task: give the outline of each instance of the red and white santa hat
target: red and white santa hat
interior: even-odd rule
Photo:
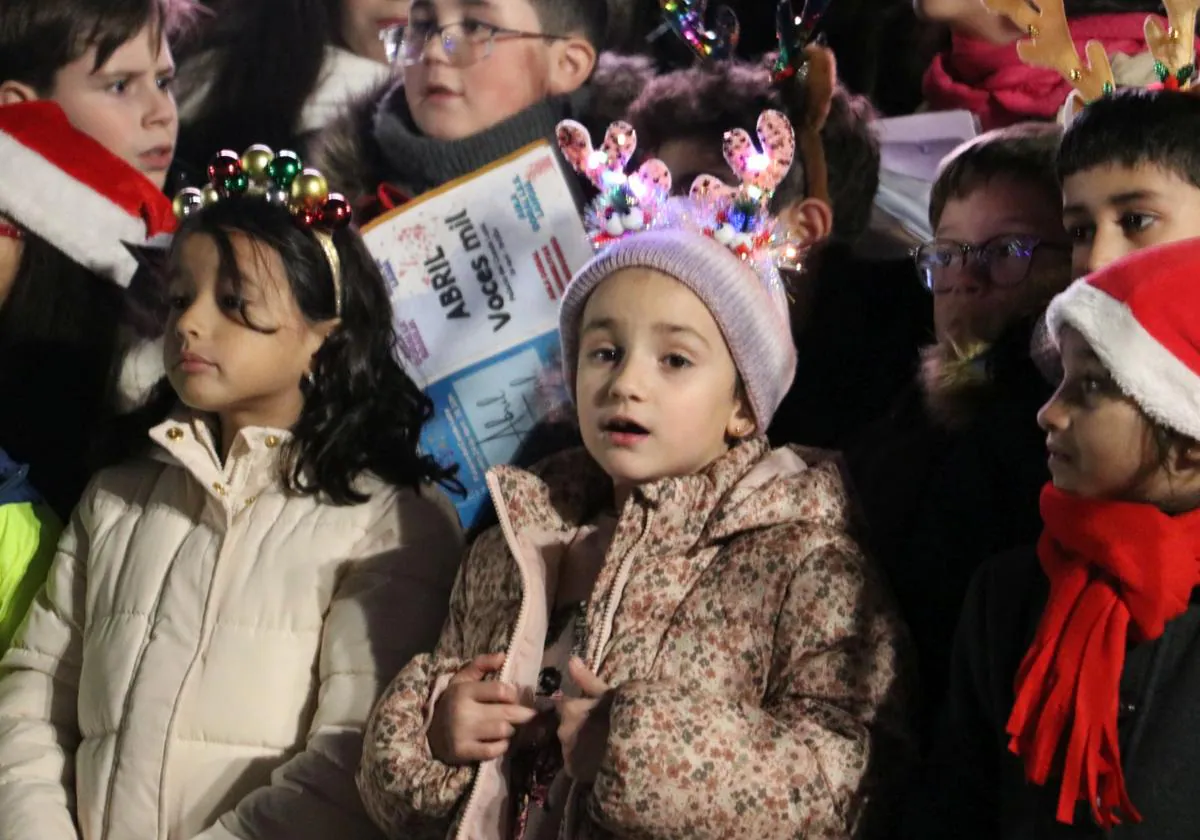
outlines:
[[[1193,239],[1139,251],[1078,281],[1052,301],[1046,319],[1056,342],[1064,325],[1070,325],[1080,332],[1125,394],[1135,401],[1150,417],[1191,438],[1200,440],[1200,239]]]
[[[43,238],[79,264],[126,287],[137,270],[137,262],[125,245],[139,245],[161,234],[172,232],[177,224],[170,200],[145,176],[89,136],[73,127],[59,106],[48,100],[0,106],[0,214],[25,229]]]

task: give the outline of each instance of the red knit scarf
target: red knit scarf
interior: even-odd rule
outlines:
[[[1137,823],[1141,818],[1127,795],[1120,757],[1117,726],[1118,692],[1127,645],[1157,639],[1166,623],[1186,611],[1193,590],[1200,582],[1200,510],[1172,518],[1151,505],[1087,500],[1072,496],[1047,485],[1040,498],[1044,530],[1037,551],[1050,584],[1049,598],[1032,645],[1022,663],[1016,679],[1016,701],[1007,727],[1011,751],[1023,758],[1028,780],[1044,786],[1053,767],[1061,770],[1062,778],[1057,814],[1059,822],[1072,823],[1077,801],[1087,801],[1098,824],[1107,830],[1125,818]]]
[[[1072,87],[1057,71],[1024,65],[1016,54],[1016,41],[999,46],[976,38],[955,34],[949,51],[936,56],[924,77],[923,93],[932,110],[964,109],[977,114],[985,131],[1027,120],[1054,120]],[[1148,50],[1143,29],[1147,14],[1142,12],[1088,16],[1069,20],[1069,26],[1077,51],[1082,57],[1088,40],[1101,40],[1110,56],[1121,53],[1132,56]]]

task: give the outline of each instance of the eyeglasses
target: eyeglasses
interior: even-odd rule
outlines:
[[[380,33],[389,62],[412,66],[420,62],[431,39],[437,35],[449,65],[460,68],[467,67],[490,56],[496,39],[540,39],[552,41],[562,40],[563,36],[510,29],[469,19],[440,26],[431,21],[411,21],[406,25],[398,25],[384,29]]]
[[[949,293],[959,284],[961,272],[966,269],[996,287],[1005,288],[1019,285],[1027,279],[1034,256],[1040,249],[1069,253],[1070,247],[1063,244],[1045,242],[1038,237],[1027,235],[1001,235],[979,245],[937,240],[927,242],[913,249],[912,254],[917,269],[925,286],[934,294]]]

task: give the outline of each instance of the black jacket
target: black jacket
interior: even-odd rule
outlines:
[[[922,732],[925,736],[945,690],[953,634],[971,578],[981,563],[1001,552],[1035,541],[1041,529],[1038,501],[1041,488],[1049,478],[1043,432],[1038,427],[1035,415],[1053,391],[1030,357],[1031,323],[1012,327],[979,362],[987,369],[983,383],[952,393],[961,419],[953,428],[931,418],[919,386],[914,381],[887,418],[846,449],[847,462],[862,505],[868,532],[866,541],[885,570],[917,646],[923,697]]]
[[[1120,686],[1119,738],[1128,793],[1145,820],[1141,824],[1119,826],[1106,834],[1094,824],[1088,809],[1081,806],[1071,827],[1055,822],[1058,779],[1043,787],[1026,783],[1021,760],[1009,752],[1005,728],[1015,700],[1015,673],[1032,641],[1050,589],[1033,547],[1003,554],[983,566],[971,586],[954,644],[949,693],[924,781],[910,798],[902,837],[918,840],[945,838],[980,840],[1067,840],[1110,837],[1114,840],[1170,840],[1200,836],[1200,787],[1195,778],[1200,755],[1200,599],[1194,593],[1190,609],[1169,624],[1161,639],[1129,648]]]

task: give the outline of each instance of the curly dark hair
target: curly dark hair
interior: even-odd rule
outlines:
[[[299,227],[287,211],[255,197],[233,198],[219,202],[187,217],[175,239],[166,262],[173,264],[179,257],[181,244],[193,235],[211,236],[219,251],[221,270],[238,290],[243,281],[230,236],[240,233],[280,253],[293,295],[304,317],[314,323],[339,317],[341,321],[314,356],[311,383],[301,383],[304,405],[280,462],[285,485],[298,494],[323,495],[336,505],[357,504],[368,498],[353,487],[358,476],[366,471],[395,486],[414,486],[433,481],[455,491],[461,488],[453,477],[457,469],[444,467],[418,450],[419,433],[432,414],[432,403],[398,364],[391,306],[382,276],[358,233],[347,228],[332,235],[341,261],[342,309],[338,317],[331,267],[313,234]],[[163,420],[178,401],[165,378],[131,425],[138,429],[143,440],[147,429]],[[245,317],[241,321],[250,329],[262,331]]]
[[[758,117],[765,109],[778,109],[799,124],[807,107],[807,92],[803,83],[774,87],[770,67],[775,57],[769,54],[761,64],[734,60],[706,63],[662,75],[650,81],[630,107],[628,118],[639,134],[639,145],[652,150],[673,139],[690,139],[719,144],[725,131],[739,126],[753,135]],[[867,227],[878,183],[880,156],[878,142],[869,126],[876,114],[868,101],[836,85],[827,121],[821,133],[829,175],[830,202],[834,220],[833,241],[854,242]],[[795,165],[773,199],[775,211],[805,197],[803,169]]]

